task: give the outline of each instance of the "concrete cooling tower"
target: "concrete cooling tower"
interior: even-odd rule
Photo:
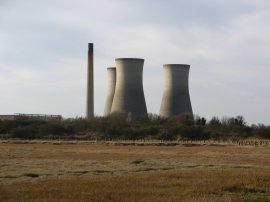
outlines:
[[[107,95],[104,111],[104,116],[108,116],[110,114],[113,100],[114,95],[115,91],[116,79],[116,68],[114,67],[111,67],[107,68],[108,87]]]
[[[189,93],[188,81],[190,65],[180,64],[164,64],[163,67],[164,77],[163,94],[160,111],[160,116],[163,117],[168,117],[180,115],[189,115],[193,117],[193,115],[191,103]]]
[[[143,88],[143,81],[142,83],[143,75],[143,69],[144,59],[128,58],[115,58],[116,64],[116,85],[114,97],[112,106],[111,113],[123,113],[127,114],[131,113],[133,117],[136,117],[147,113],[146,103],[145,100]]]

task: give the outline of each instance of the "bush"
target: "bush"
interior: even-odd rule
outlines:
[[[210,132],[204,129],[204,127],[200,126],[190,126],[188,127],[184,127],[182,128],[181,137],[185,139],[198,140],[205,140],[210,138],[211,137]]]
[[[41,125],[38,129],[38,134],[42,136],[51,135],[51,134],[56,135],[61,135],[66,134],[66,130],[67,131],[61,124],[57,123],[53,123],[49,122],[49,123]]]
[[[270,138],[270,126],[266,126],[262,124],[257,125],[259,126],[253,126],[254,131],[254,135],[264,138]]]
[[[107,139],[131,139],[131,140],[148,138],[146,139],[176,140],[180,138],[196,140],[215,139],[244,138],[254,136],[265,138],[270,138],[270,127],[262,125],[254,125],[251,127],[247,126],[242,116],[232,117],[219,119],[218,117],[214,117],[207,123],[205,118],[197,116],[193,117],[189,116],[179,116],[168,118],[162,118],[152,114],[135,118],[122,114],[114,114],[108,117],[96,117],[88,121],[82,118],[70,119],[59,121],[25,120],[0,121],[0,134],[10,134],[10,137],[19,138],[42,138],[46,137],[61,138],[71,138]]]
[[[31,126],[22,126],[24,127],[13,128],[15,129],[11,130],[11,137],[15,138],[28,139],[33,139],[36,135],[38,133],[37,129]]]

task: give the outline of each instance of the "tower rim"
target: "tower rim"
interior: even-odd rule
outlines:
[[[139,61],[144,61],[144,59],[140,58],[115,58],[115,61],[122,60],[126,60],[130,61],[134,60]]]
[[[169,66],[173,66],[184,67],[190,67],[190,65],[188,64],[163,64],[163,67]]]

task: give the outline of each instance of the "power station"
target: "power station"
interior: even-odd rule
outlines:
[[[113,114],[124,114],[130,117],[136,117],[147,114],[147,107],[146,105],[143,87],[143,75],[144,59],[138,58],[115,58],[116,67],[107,67],[108,85],[107,96],[103,115],[106,117]],[[188,82],[190,65],[184,64],[163,64],[163,71],[164,82],[163,87],[163,94],[161,103],[159,116],[165,118],[175,116],[187,115],[193,119],[193,113],[190,99]],[[94,116],[94,43],[88,43],[87,77],[86,96],[86,119],[91,120]],[[22,117],[30,117],[47,119],[52,118],[60,119],[60,116],[48,115],[25,115]],[[0,115],[0,120],[12,120],[20,116],[8,115]]]
[[[108,87],[103,116],[107,116],[119,113],[136,117],[147,114],[147,110],[143,87],[143,73],[144,59],[138,58],[115,58],[116,67],[107,68]],[[163,71],[164,82],[163,87],[163,94],[161,103],[159,116],[165,118],[175,116],[187,115],[193,119],[193,113],[190,99],[188,82],[190,65],[184,64],[163,64]],[[93,56],[94,54],[93,43],[88,43],[88,55],[87,78],[87,95],[86,118],[89,120],[94,117],[94,61]]]

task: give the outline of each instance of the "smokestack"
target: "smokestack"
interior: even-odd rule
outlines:
[[[86,117],[88,120],[94,117],[94,78],[93,59],[93,43],[89,43],[88,46],[88,59],[87,76],[87,92],[86,109]]]
[[[111,67],[107,68],[108,87],[107,96],[105,106],[104,112],[104,116],[106,116],[110,115],[113,99],[115,91],[116,79],[116,68],[114,67]]]
[[[193,119],[193,115],[192,108],[189,93],[188,81],[190,65],[180,64],[165,64],[163,66],[164,78],[164,82],[163,95],[160,110],[160,116],[163,117],[168,117],[180,115],[188,115],[192,117]]]
[[[143,69],[144,59],[128,58],[115,58],[116,64],[116,84],[111,113],[121,113],[130,114],[134,117],[147,113],[146,103],[144,95],[142,77],[143,79]]]

